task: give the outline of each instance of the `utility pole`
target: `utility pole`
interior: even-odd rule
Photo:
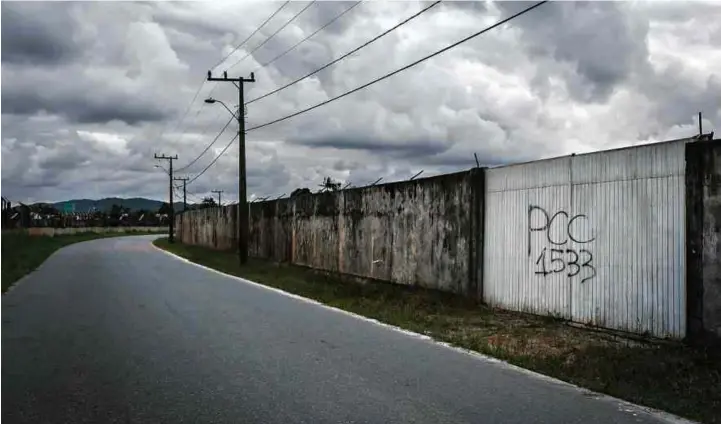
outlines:
[[[244,82],[255,82],[254,73],[251,72],[250,78],[228,78],[227,71],[223,72],[223,78],[213,78],[211,71],[208,71],[207,81],[231,82],[238,88],[239,98],[239,108],[237,113],[239,141],[239,176],[238,231],[238,243],[240,264],[247,264],[248,254],[248,244],[249,206],[247,202],[246,189],[245,127]]]
[[[210,192],[218,194],[218,205],[219,207],[222,206],[221,199],[221,193],[223,193],[223,190],[213,190]]]
[[[155,159],[168,160],[169,162],[169,205],[170,209],[169,230],[169,242],[172,243],[174,242],[174,218],[173,195],[173,161],[178,159],[177,153],[175,156],[169,156],[163,155],[159,156],[156,154],[154,154]]]

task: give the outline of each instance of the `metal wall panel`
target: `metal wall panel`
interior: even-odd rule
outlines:
[[[593,257],[592,263],[596,271],[595,277],[572,287],[572,320],[594,325],[661,337],[683,338],[686,329],[685,252],[685,142],[656,144],[574,157],[572,163],[573,198],[572,209],[575,213],[585,213],[588,217],[586,231],[592,231],[596,239],[585,247]]]
[[[484,300],[490,304],[516,310],[561,316],[582,323],[662,337],[682,338],[685,334],[685,222],[684,141],[679,141],[562,158],[487,170],[485,251],[484,258]]]
[[[491,305],[519,311],[570,318],[570,288],[567,278],[558,273],[543,275],[535,273],[549,267],[545,261],[536,262],[539,256],[550,256],[546,231],[529,231],[529,225],[534,228],[541,228],[545,219],[544,212],[536,207],[551,211],[568,209],[570,198],[570,188],[569,184],[570,166],[569,158],[556,159],[487,170],[486,178],[486,199],[483,271],[483,300]],[[551,237],[558,237],[559,228],[555,225],[550,232]]]

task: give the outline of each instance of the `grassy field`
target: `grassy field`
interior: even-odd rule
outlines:
[[[41,265],[53,252],[65,246],[79,242],[101,238],[116,237],[128,235],[152,234],[141,232],[117,233],[84,233],[73,235],[65,235],[53,237],[39,236],[30,236],[20,231],[2,231],[1,255],[2,263],[1,280],[3,293],[18,280]]]
[[[240,267],[236,253],[215,251],[205,248],[169,243],[163,238],[155,241],[157,246],[193,261],[229,274],[236,275],[407,329],[462,347],[493,356],[523,367],[603,393],[707,423],[721,423],[721,352],[707,348],[693,348],[677,344],[636,341],[601,332],[577,328],[555,319],[491,309],[467,299],[439,292],[381,283],[358,284],[344,283],[303,268],[279,265],[251,259],[247,265]]]

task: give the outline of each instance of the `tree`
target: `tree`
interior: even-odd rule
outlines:
[[[140,209],[131,213],[130,216],[133,222],[137,223],[139,226],[152,221],[154,217],[154,213],[153,215],[150,210]]]
[[[303,195],[310,194],[311,194],[311,190],[307,188],[297,188],[290,194],[290,198],[292,198]]]
[[[340,182],[336,182],[331,179],[331,177],[325,177],[322,184],[320,186],[324,189],[322,190],[332,191],[336,191],[340,190],[341,184]]]
[[[117,204],[113,204],[111,207],[109,214],[111,218],[116,219],[120,219],[121,216],[128,211],[127,208],[122,207],[122,206]]]
[[[210,197],[204,197],[202,203],[200,204],[200,208],[202,209],[215,207],[217,206],[216,202],[214,198],[209,196]]]
[[[171,211],[169,203],[165,202],[160,206],[160,207],[158,210],[158,214],[163,215],[170,215]]]
[[[31,211],[39,214],[43,216],[56,216],[60,215],[59,211],[51,205],[44,203],[36,204],[30,207]]]

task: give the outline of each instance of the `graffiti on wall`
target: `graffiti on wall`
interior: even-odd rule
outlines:
[[[591,230],[587,236],[578,228],[584,225],[588,225],[588,217],[584,214],[571,215],[563,209],[551,214],[542,207],[530,204],[528,212],[528,255],[534,259],[534,273],[545,277],[552,274],[564,273],[568,278],[579,278],[581,284],[596,277],[596,269],[593,263],[593,255],[588,244],[596,240]],[[539,252],[532,252],[532,237],[534,233],[541,233],[545,244]]]

